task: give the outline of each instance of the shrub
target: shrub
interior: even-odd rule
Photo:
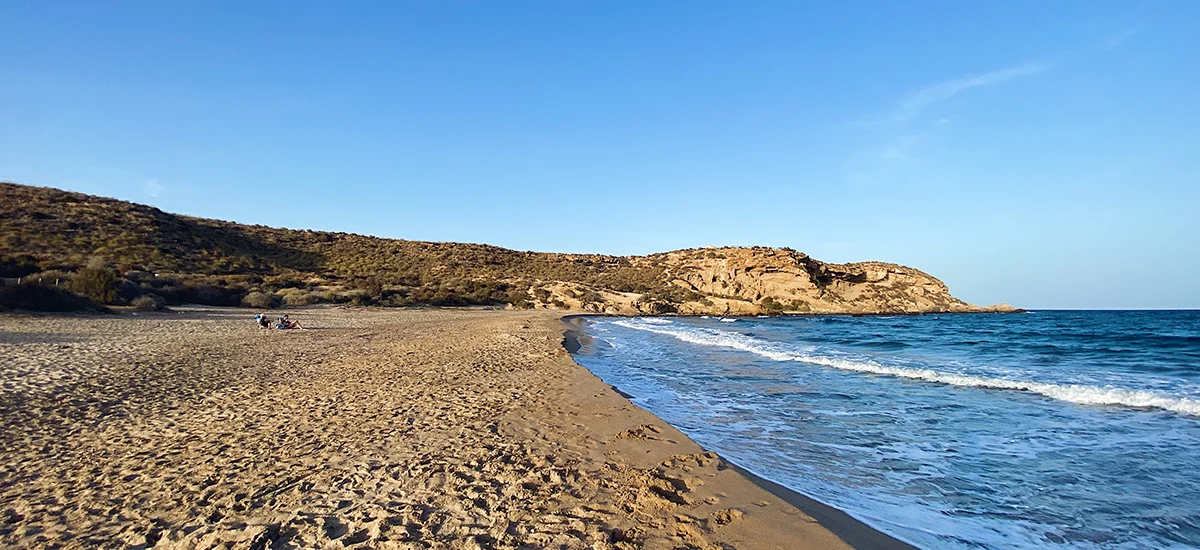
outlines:
[[[368,296],[375,297],[380,297],[383,292],[383,286],[379,279],[371,277],[366,279],[358,281],[355,286],[359,289],[364,291]]]
[[[206,305],[219,306],[236,306],[242,303],[244,290],[236,288],[224,288],[203,283],[195,284],[187,283],[184,287],[180,296],[187,302]],[[278,297],[271,298],[273,304],[278,305],[279,301]]]
[[[135,298],[129,303],[133,308],[139,311],[161,311],[165,309],[162,297],[154,294],[145,294]]]
[[[130,302],[142,294],[142,290],[140,286],[133,281],[126,278],[121,278],[118,283],[118,297],[123,302]]]
[[[595,290],[588,289],[581,294],[579,298],[583,304],[592,303],[604,303],[605,301],[604,296]]]
[[[379,305],[391,307],[400,307],[409,305],[408,301],[405,296],[398,293],[392,293],[394,294],[389,294],[382,298],[377,302]]]
[[[28,255],[22,256],[0,257],[0,277],[10,277],[14,278],[27,276],[40,271],[40,267],[36,264],[36,259]]]
[[[164,298],[165,302],[169,304],[180,304],[184,302],[186,297],[185,287],[177,280],[163,277],[143,282],[139,286],[141,293],[154,293]]]
[[[507,294],[505,301],[507,303],[518,309],[527,309],[533,306],[528,299],[528,289],[510,288]]]
[[[313,295],[306,292],[301,291],[289,293],[283,296],[283,301],[284,305],[293,306],[303,306],[315,303],[315,298]]]
[[[334,296],[329,292],[325,291],[311,292],[309,296],[311,303],[323,303],[334,302],[335,300]]]
[[[765,312],[772,315],[781,313],[784,309],[784,304],[777,301],[771,297],[765,297],[760,303],[762,309]]]
[[[71,277],[71,273],[59,270],[45,270],[22,277],[24,282],[41,284],[46,285],[53,285],[57,282],[66,286]]]
[[[32,284],[23,284],[12,286],[0,286],[0,310],[11,309],[34,311],[67,312],[72,311],[108,311],[107,309],[86,297],[58,287]]]
[[[118,292],[119,280],[114,272],[106,268],[88,267],[75,273],[68,283],[68,288],[97,302],[106,304],[116,302],[119,296]]]
[[[251,292],[244,297],[241,302],[243,306],[259,309],[272,307],[272,300],[270,295],[260,292]]]

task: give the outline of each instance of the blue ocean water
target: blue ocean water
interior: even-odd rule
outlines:
[[[923,548],[1200,548],[1200,311],[1038,311],[1029,313],[923,316],[744,318],[586,318],[584,345],[576,354],[577,361],[698,442],[759,475],[844,510],[876,528]]]

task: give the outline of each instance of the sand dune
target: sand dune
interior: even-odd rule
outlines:
[[[0,316],[0,546],[31,548],[841,548],[845,543],[793,506],[762,489],[652,415],[637,408],[572,361],[561,347],[563,325],[556,314],[545,312],[314,309],[298,316],[313,331],[258,331],[251,324],[249,310],[197,309],[171,313],[84,317]]]

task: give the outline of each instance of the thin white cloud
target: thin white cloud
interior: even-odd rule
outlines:
[[[153,198],[158,198],[166,191],[166,187],[160,183],[157,179],[149,178],[143,180],[142,185],[142,191],[149,196]]]
[[[899,136],[891,142],[881,151],[880,157],[885,160],[915,160],[910,151],[922,134],[908,134]]]
[[[1110,37],[1105,41],[1103,50],[1107,51],[1115,49],[1119,47],[1127,40],[1139,31],[1139,29],[1135,28]]]
[[[889,122],[902,122],[912,119],[928,106],[948,99],[966,90],[973,88],[994,85],[1018,78],[1047,71],[1052,65],[1043,63],[1027,63],[1021,65],[978,75],[969,75],[928,86],[911,94],[894,109],[889,118]]]

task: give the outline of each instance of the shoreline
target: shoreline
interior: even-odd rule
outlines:
[[[828,313],[806,312],[792,312],[773,314],[754,315],[688,314],[671,313],[651,314],[620,314],[589,312],[572,313],[565,310],[562,314],[564,320],[575,318],[604,317],[617,318],[660,317],[695,318],[719,318],[738,319],[806,317],[828,316],[837,317],[879,317],[902,316],[908,317],[954,315],[1009,314],[1023,314],[1036,311],[1018,308],[1012,310],[994,311],[963,311],[941,312],[873,312],[857,313],[835,312]]]
[[[825,512],[746,473],[630,401],[578,363],[565,351],[562,312],[433,309],[413,310],[311,308],[290,310],[310,331],[264,331],[252,326],[253,309],[187,307],[164,313],[101,315],[0,315],[0,502],[0,546],[32,548],[123,546],[160,549],[206,547],[488,548],[562,547],[619,550],[676,548],[762,550],[877,548],[864,526],[838,527]]]
[[[723,463],[758,487],[788,503],[812,518],[821,526],[837,536],[852,548],[863,550],[918,550],[916,547],[869,525],[840,509],[754,473],[710,449],[704,448],[708,451],[716,453]],[[572,356],[572,361],[581,369],[592,372],[574,360],[573,356],[582,346],[579,337],[584,328],[572,320],[604,315],[568,315],[562,317],[564,328],[563,346]],[[630,404],[658,418],[654,413],[645,410],[632,401],[635,397],[616,386],[605,383],[617,394],[630,401]],[[671,425],[660,419],[665,425]]]

